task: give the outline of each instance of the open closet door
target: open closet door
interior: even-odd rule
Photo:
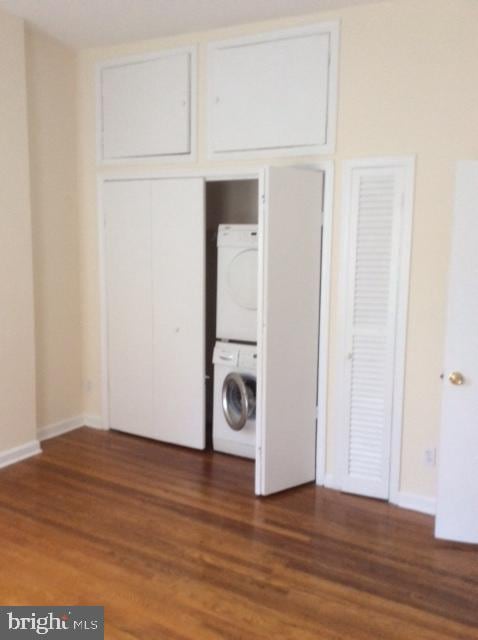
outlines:
[[[303,169],[283,168],[268,168],[265,178],[265,205],[263,221],[262,252],[263,277],[260,304],[262,316],[262,333],[260,341],[260,367],[258,385],[258,398],[256,470],[256,494],[267,495],[315,480],[316,438],[316,417],[321,236],[323,177],[322,172]]]
[[[152,182],[152,238],[153,344],[153,417],[157,439],[179,445],[203,449],[205,444],[205,239],[204,181],[200,178],[158,179]]]

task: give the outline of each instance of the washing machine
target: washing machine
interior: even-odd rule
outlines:
[[[257,342],[257,334],[258,232],[257,225],[247,225],[243,224],[227,225],[219,225],[217,245],[218,251],[216,337],[223,340],[233,340],[249,342]]]
[[[253,345],[238,344],[230,342],[216,342],[213,355],[214,373],[213,441],[214,450],[243,457],[255,459],[256,438],[255,419],[256,397],[257,346]]]

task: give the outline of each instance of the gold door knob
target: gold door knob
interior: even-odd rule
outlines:
[[[464,377],[461,372],[454,371],[449,374],[448,378],[451,383],[455,385],[463,385],[464,383]]]

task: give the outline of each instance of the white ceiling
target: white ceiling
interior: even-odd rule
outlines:
[[[0,0],[0,7],[27,20],[31,24],[73,47],[78,48],[107,45],[228,26],[280,17],[297,15],[347,6],[370,3],[375,0]]]

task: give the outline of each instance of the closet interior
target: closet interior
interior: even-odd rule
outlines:
[[[215,367],[213,363],[216,343],[223,352],[222,358],[228,357],[232,354],[224,352],[228,345],[243,345],[243,351],[247,352],[249,343],[255,346],[258,336],[248,336],[249,340],[239,339],[234,331],[225,331],[225,335],[218,335],[217,326],[218,305],[238,304],[241,300],[229,300],[225,299],[231,291],[231,287],[238,287],[238,297],[244,278],[251,278],[251,274],[245,273],[237,257],[252,249],[257,257],[257,247],[235,247],[232,256],[228,255],[223,265],[225,285],[229,292],[222,295],[218,289],[218,233],[220,229],[227,233],[224,225],[233,232],[246,230],[257,239],[259,184],[258,179],[209,180],[205,186],[205,216],[206,220],[205,241],[206,284],[205,307],[205,350],[206,402],[205,406],[206,424],[206,444],[208,449],[213,449],[213,426],[215,405],[217,414],[222,406],[222,398],[217,398],[215,403],[215,385],[217,394],[222,395],[222,389],[218,388],[218,380],[215,381]],[[231,270],[237,266],[236,276],[240,281],[230,282]],[[240,430],[236,432],[231,428],[230,434],[237,440],[241,438]],[[226,452],[240,455],[241,450],[234,450]],[[216,425],[218,418],[223,420],[223,416],[216,416]],[[222,375],[218,368],[217,375]],[[257,298],[254,311],[257,309]]]

